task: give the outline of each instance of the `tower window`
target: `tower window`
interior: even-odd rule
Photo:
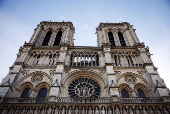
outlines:
[[[112,32],[109,32],[108,34],[109,40],[111,44],[111,46],[115,46],[115,43],[114,38]]]
[[[140,89],[137,89],[139,99],[140,98],[141,98],[145,97],[145,93]]]
[[[123,36],[121,32],[118,32],[118,36],[120,41],[121,46],[126,46],[126,44]]]
[[[53,46],[59,46],[62,35],[62,31],[58,31],[58,32],[55,39]]]
[[[41,103],[39,102],[44,102],[47,95],[47,89],[45,88],[43,88],[39,90],[36,102]]]
[[[123,89],[121,92],[122,97],[124,98],[128,98],[129,96],[128,91]]]
[[[49,42],[52,32],[53,31],[48,31],[46,35],[42,44],[42,46],[47,46]]]
[[[24,89],[21,95],[21,98],[28,98],[29,93],[30,89],[31,88],[28,88]]]

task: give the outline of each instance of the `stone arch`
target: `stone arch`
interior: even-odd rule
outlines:
[[[54,29],[51,27],[47,27],[49,28],[45,28],[44,31],[46,34],[49,30],[50,31],[54,32]]]
[[[46,82],[42,82],[38,84],[35,86],[35,91],[39,91],[41,88],[45,88],[49,91],[51,86],[50,85],[50,84]]]
[[[148,97],[152,96],[150,92],[150,88],[148,87],[146,87],[148,86],[141,83],[136,83],[134,87],[135,90],[140,89],[145,93],[146,97]]]
[[[32,84],[32,88],[35,88],[33,87],[39,83],[44,82],[48,82],[50,86],[51,84],[52,86],[52,79],[47,73],[40,71],[36,71],[34,72],[33,72],[25,76],[18,81],[15,87],[16,88],[18,89],[20,86],[22,84],[26,82],[28,82]],[[40,74],[44,77],[43,78],[40,82],[35,83],[31,81],[32,76],[35,76],[39,74]]]
[[[123,84],[118,85],[118,87],[120,95],[121,95],[121,92],[123,89],[127,91],[128,92],[130,97],[132,96],[133,89],[127,84],[125,83],[121,83]]]
[[[99,85],[101,89],[101,97],[102,95],[102,94],[107,93],[103,91],[106,91],[106,88],[108,84],[107,83],[106,79],[98,73],[94,71],[85,71],[87,70],[77,71],[78,70],[74,71],[71,73],[67,75],[62,79],[61,84],[63,88],[62,90],[61,88],[63,95],[69,96],[68,95],[67,86],[68,88],[70,84],[75,80],[83,77],[85,78],[89,78],[97,82]]]
[[[22,92],[24,89],[28,88],[32,89],[33,88],[33,84],[30,82],[25,82],[20,85],[19,86],[17,89]]]

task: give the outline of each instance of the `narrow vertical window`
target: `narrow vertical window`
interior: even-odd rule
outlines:
[[[46,35],[42,44],[42,46],[47,46],[49,42],[52,32],[53,31],[48,31]]]
[[[109,40],[111,44],[111,46],[115,46],[115,43],[114,38],[112,32],[109,32],[108,34]]]
[[[140,98],[144,98],[145,97],[145,93],[140,89],[137,89],[139,99]]]
[[[58,32],[55,39],[53,46],[59,46],[62,35],[62,31],[58,31]]]
[[[123,89],[121,92],[122,97],[124,98],[128,98],[129,96],[128,91],[127,91]]]
[[[123,36],[121,32],[118,32],[118,36],[120,41],[121,46],[126,46],[126,44]]]
[[[21,98],[28,98],[29,94],[30,88],[25,88],[27,89],[24,89],[21,95]]]
[[[43,102],[44,102],[47,95],[47,89],[45,88],[43,88],[39,90],[36,102],[40,102],[38,103]]]

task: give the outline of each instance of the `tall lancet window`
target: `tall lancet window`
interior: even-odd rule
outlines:
[[[109,32],[108,34],[109,40],[111,44],[111,46],[115,46],[115,43],[114,38],[112,32]]]
[[[30,88],[25,88],[27,89],[24,89],[21,95],[21,98],[28,98],[29,94]]]
[[[121,89],[121,94],[123,98],[128,98],[129,96],[128,91],[124,89],[122,91]]]
[[[145,97],[145,93],[140,89],[137,89],[139,99],[140,98],[141,98]]]
[[[46,35],[42,44],[42,46],[47,46],[49,42],[52,32],[53,31],[48,31],[46,34]]]
[[[121,46],[126,46],[126,44],[123,36],[121,32],[118,32],[118,36],[120,41]]]
[[[47,93],[47,89],[45,88],[43,88],[39,90],[36,102],[44,102],[46,99]]]
[[[58,32],[55,39],[53,46],[59,46],[62,35],[62,31],[58,31]]]

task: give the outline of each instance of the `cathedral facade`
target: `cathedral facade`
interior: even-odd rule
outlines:
[[[1,114],[21,114],[25,113],[30,114],[170,114],[170,92],[163,80],[159,75],[150,57],[149,48],[139,41],[139,40],[132,25],[126,22],[116,23],[100,23],[96,29],[97,39],[97,47],[87,46],[74,46],[74,37],[75,29],[72,22],[52,22],[44,21],[38,24],[29,42],[20,47],[17,57],[13,65],[11,66],[7,75],[2,81],[0,87],[0,110]]]

